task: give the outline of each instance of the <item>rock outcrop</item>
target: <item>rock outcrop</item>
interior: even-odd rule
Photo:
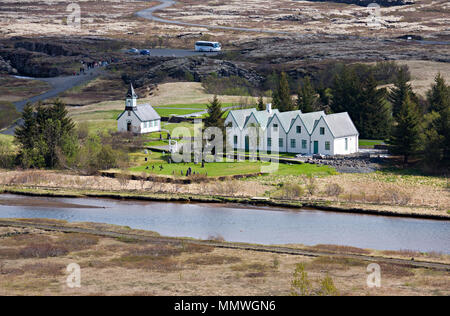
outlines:
[[[0,55],[0,74],[9,74],[14,75],[18,73],[16,69],[12,67],[9,61],[5,61]]]

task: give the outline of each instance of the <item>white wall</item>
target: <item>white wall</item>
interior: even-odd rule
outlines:
[[[314,154],[314,142],[317,140],[319,144],[318,149],[318,154],[325,155],[334,155],[334,138],[323,118],[321,118],[318,123],[313,132],[311,136],[311,144],[310,142],[311,150],[311,154]],[[330,150],[326,150],[325,147],[325,142],[326,142],[329,141],[330,143]],[[325,130],[325,131],[324,135],[320,135],[320,129],[322,126]]]
[[[118,122],[118,131],[121,132],[127,132],[127,126],[128,122],[132,122],[132,132],[135,133],[141,133],[141,122],[138,118],[133,111],[125,111],[119,119]]]
[[[268,126],[266,130],[266,136],[265,143],[266,149],[267,151],[282,152],[286,152],[287,138],[286,132],[285,132],[281,123],[276,115],[275,115]],[[272,138],[272,144],[271,148],[267,148],[267,140],[269,137]],[[282,146],[279,146],[278,139],[278,138],[282,138],[283,142]],[[274,124],[278,124],[278,132],[275,131],[273,126]]]
[[[342,155],[356,153],[358,150],[358,136],[351,136],[347,137],[337,138],[334,141],[334,155]],[[345,147],[345,139],[347,139],[348,143],[347,150]]]
[[[132,125],[132,132],[137,134],[141,134],[155,132],[159,132],[161,129],[161,123],[159,119],[152,122],[155,122],[148,127],[147,122],[141,122],[140,120],[133,111],[129,111],[130,115],[129,115],[127,110],[118,120],[118,132],[127,132],[127,125],[130,121]]]
[[[152,121],[146,122],[141,122],[141,133],[143,134],[148,133],[157,132],[161,131],[161,124],[160,120],[156,120]]]
[[[288,133],[287,140],[288,152],[293,153],[297,153],[308,154],[309,152],[310,141],[310,137],[302,121],[299,117],[297,117],[289,132]],[[296,144],[295,148],[291,148],[291,139],[295,139],[296,140]],[[302,140],[306,140],[306,148],[302,148]],[[297,126],[301,126],[301,133],[297,133]]]

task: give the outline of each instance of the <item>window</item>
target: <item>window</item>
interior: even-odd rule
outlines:
[[[348,138],[345,138],[345,149],[347,152],[348,148]]]
[[[325,143],[325,150],[329,151],[330,149],[330,143],[331,142],[327,141]]]
[[[278,131],[278,124],[273,124],[273,127],[274,131]]]
[[[128,116],[131,116],[131,111],[128,111]]]
[[[237,146],[238,142],[238,136],[236,135],[234,135],[234,145]]]
[[[272,144],[272,140],[273,139],[269,138],[267,140],[267,147],[270,148]]]
[[[290,144],[291,142],[291,148],[295,148],[296,146],[296,140],[295,139],[291,139]]]
[[[324,127],[320,127],[320,135],[324,135],[325,133],[325,128]]]
[[[307,147],[307,140],[302,140],[302,149],[306,149]]]
[[[296,126],[296,131],[299,135],[301,132],[301,126]]]
[[[284,146],[283,142],[283,138],[279,138],[279,146],[280,148]]]

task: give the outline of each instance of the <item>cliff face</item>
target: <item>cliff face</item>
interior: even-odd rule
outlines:
[[[416,2],[413,0],[309,0],[307,1],[318,2],[332,2],[339,3],[352,4],[362,6],[367,6],[371,4],[375,3],[383,7],[397,6],[413,4]]]

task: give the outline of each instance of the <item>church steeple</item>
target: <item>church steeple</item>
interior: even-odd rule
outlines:
[[[126,98],[126,110],[135,110],[137,106],[137,99],[138,97],[134,90],[132,83],[130,83],[130,86],[127,93]]]

